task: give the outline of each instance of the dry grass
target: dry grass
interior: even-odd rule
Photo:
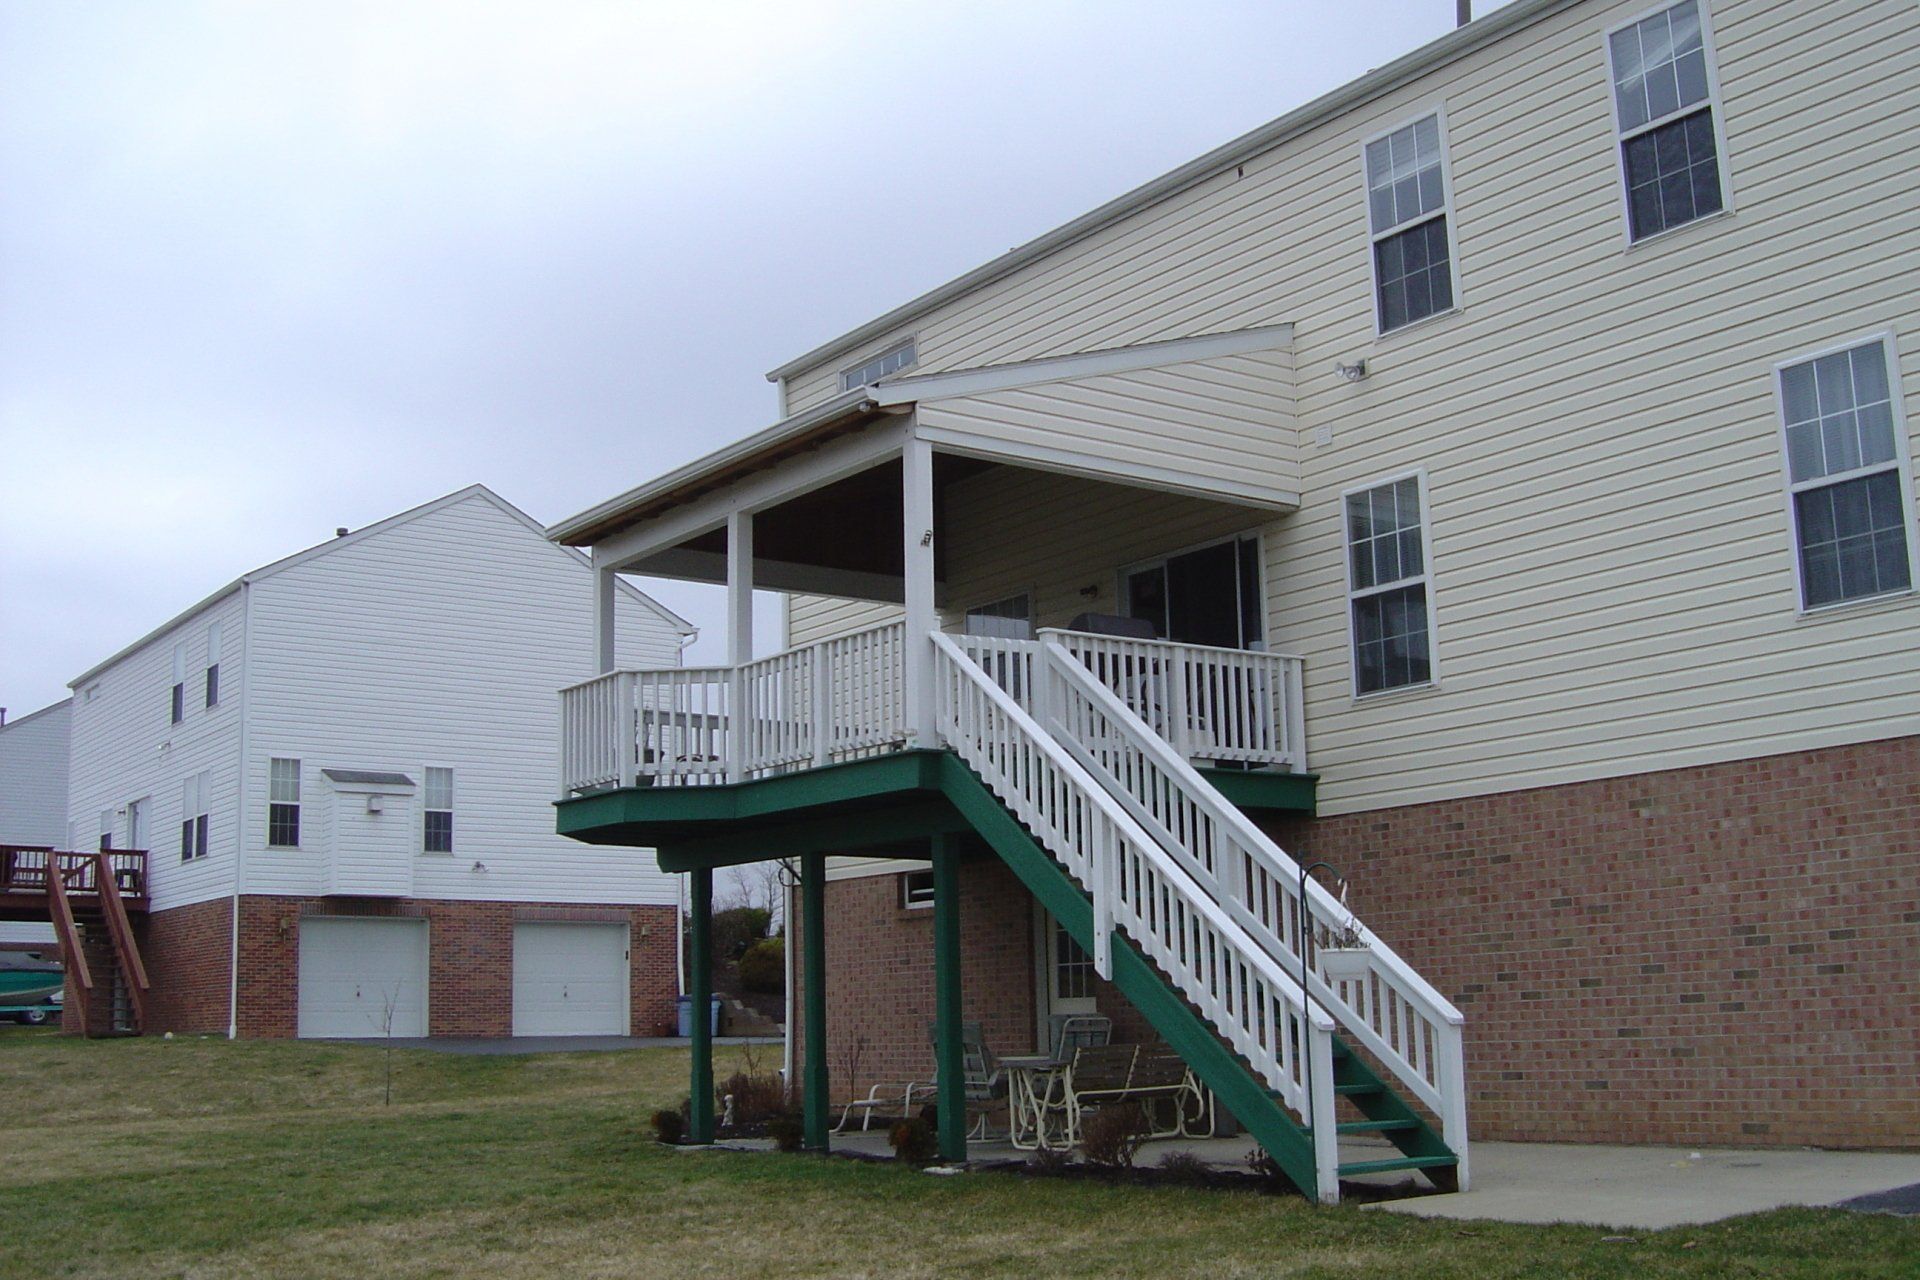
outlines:
[[[0,1097],[6,1098],[6,1160],[0,1163],[0,1276],[280,1277],[339,1276],[449,1277],[1033,1276],[1384,1277],[1900,1276],[1920,1275],[1920,1227],[1897,1220],[1795,1210],[1609,1245],[1600,1230],[1432,1222],[1235,1193],[1120,1188],[992,1175],[947,1179],[861,1162],[664,1149],[647,1139],[644,1117],[685,1093],[683,1050],[488,1058],[408,1052],[396,1057],[396,1105],[380,1106],[380,1050],[348,1046],[155,1040],[77,1043],[46,1034],[0,1034]]]

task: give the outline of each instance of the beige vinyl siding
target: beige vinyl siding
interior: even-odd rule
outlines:
[[[1733,212],[1627,249],[1604,47],[1605,30],[1650,8],[1646,0],[1595,1],[1561,12],[915,321],[922,373],[1268,324],[1292,323],[1302,509],[1267,525],[1266,557],[1274,647],[1307,657],[1309,739],[1326,812],[1349,811],[1873,739],[1920,725],[1920,602],[1911,598],[1798,616],[1771,373],[1774,362],[1884,330],[1897,334],[1908,413],[1920,406],[1920,310],[1910,276],[1920,245],[1910,127],[1920,115],[1920,7],[1907,0],[1705,0],[1714,26]],[[1419,466],[1429,475],[1439,689],[1352,699],[1339,507],[1341,490]],[[1462,312],[1375,338],[1359,143],[1438,107],[1446,109]],[[1084,552],[1058,551],[1080,535],[1051,518],[1045,552],[965,548],[966,503],[950,507],[948,606],[1001,592],[1088,577],[1076,561],[1132,555],[1097,543],[1112,514],[1094,511]],[[814,371],[790,382],[795,409],[838,388]],[[1072,483],[1048,477],[1032,508],[1053,511]],[[995,421],[1004,432],[1049,426],[1006,405]],[[1362,357],[1372,376],[1348,385],[1333,370]],[[1168,448],[1179,453],[1194,427],[1168,418]],[[1218,474],[1204,452],[1194,476]]]
[[[786,622],[788,647],[798,647],[832,637],[899,620],[903,615],[901,607],[895,604],[812,595],[791,594],[786,597]]]
[[[1030,450],[1081,458],[1110,475],[1112,464],[1138,472],[1177,476],[1199,488],[1255,484],[1269,490],[1297,491],[1300,483],[1291,404],[1291,363],[1286,352],[1265,352],[1057,382],[964,398],[923,403],[917,408],[920,429],[945,445],[978,455],[1018,457]]]

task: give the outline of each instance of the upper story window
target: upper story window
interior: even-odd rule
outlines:
[[[453,772],[451,768],[429,767],[425,769],[423,847],[426,852],[449,853],[453,851],[453,821],[454,815]]]
[[[841,386],[843,392],[870,385],[915,363],[917,356],[915,339],[909,338],[859,365],[843,370],[841,374]]]
[[[301,789],[300,785],[301,763],[298,759],[270,759],[270,790],[268,844],[273,847],[298,848],[300,837]]]
[[[205,857],[208,851],[208,835],[210,800],[210,772],[202,772],[183,781],[180,857],[183,862]]]
[[[1683,0],[1609,33],[1608,54],[1621,152],[1630,241],[1637,241],[1720,211],[1726,206],[1726,184],[1718,127],[1717,87],[1709,30],[1701,0]]]
[[[184,718],[185,642],[175,644],[172,653],[172,664],[170,698],[170,724],[180,724]]]
[[[1432,682],[1430,589],[1423,476],[1415,474],[1347,493],[1344,498],[1355,693],[1363,695]]]
[[[103,852],[114,849],[114,812],[110,808],[99,811],[98,834],[98,849]]]
[[[207,655],[205,671],[204,706],[211,708],[218,704],[221,646],[221,626],[217,621],[210,624],[207,635]]]
[[[1790,511],[1802,610],[1911,590],[1915,571],[1909,533],[1913,520],[1903,418],[1891,375],[1897,368],[1890,340],[1880,338],[1782,365],[1778,373]]]
[[[1441,119],[1437,112],[1364,144],[1377,328],[1382,334],[1455,307],[1456,291],[1449,227],[1450,192]]]

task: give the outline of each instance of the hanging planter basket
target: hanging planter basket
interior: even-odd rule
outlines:
[[[1368,947],[1323,947],[1317,953],[1318,969],[1328,982],[1355,981],[1364,979],[1371,970],[1371,953]]]

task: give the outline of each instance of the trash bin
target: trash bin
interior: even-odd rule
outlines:
[[[692,1013],[693,997],[682,994],[677,999],[677,1035],[684,1038],[691,1037],[693,1028]],[[722,999],[717,995],[713,995],[710,1002],[709,1034],[718,1034]]]

